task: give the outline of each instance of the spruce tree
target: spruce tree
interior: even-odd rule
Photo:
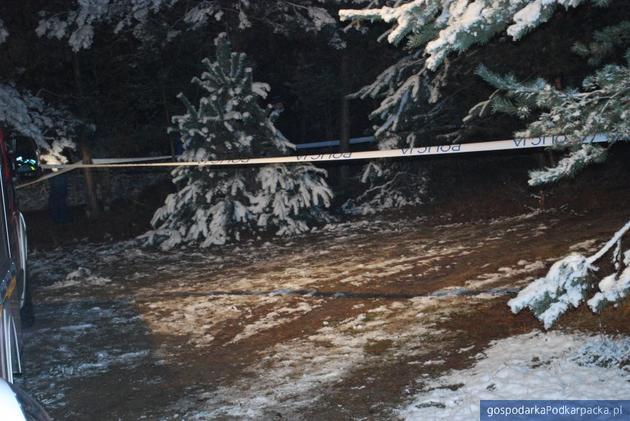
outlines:
[[[163,207],[157,210],[152,220],[155,229],[147,234],[149,242],[166,249],[185,243],[196,243],[203,247],[240,239],[242,234],[272,231],[279,235],[295,234],[307,231],[309,222],[326,218],[320,207],[328,206],[332,194],[324,179],[326,172],[309,164],[300,164],[291,166],[273,165],[258,167],[248,166],[224,168],[192,167],[180,167],[171,172],[178,191],[168,196]],[[259,157],[265,155],[277,155],[294,150],[294,146],[274,127],[265,110],[259,105],[259,101],[265,98],[270,88],[267,84],[252,81],[252,68],[248,66],[246,54],[233,52],[225,32],[215,39],[216,60],[203,59],[206,70],[192,81],[204,93],[195,107],[183,94],[179,95],[187,110],[185,114],[172,118],[176,126],[171,129],[179,135],[184,149],[178,160],[193,161]]]

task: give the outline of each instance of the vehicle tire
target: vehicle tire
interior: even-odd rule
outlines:
[[[26,274],[22,273],[21,276],[23,276],[24,297],[22,305],[20,311],[21,325],[24,327],[29,327],[33,326],[35,319],[34,314],[34,310],[32,300],[31,287],[30,283]]]

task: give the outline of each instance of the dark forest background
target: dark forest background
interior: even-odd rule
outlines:
[[[372,82],[378,74],[408,52],[377,40],[388,27],[376,24],[356,29],[339,26],[311,33],[293,27],[285,34],[274,32],[266,22],[253,20],[252,28],[239,29],[236,18],[231,16],[196,29],[183,29],[174,40],[167,42],[168,32],[178,24],[185,2],[160,14],[150,26],[153,42],[141,42],[129,32],[114,33],[109,27],[98,27],[91,49],[74,52],[64,40],[40,38],[35,32],[41,10],[66,10],[74,1],[10,0],[0,2],[0,15],[11,35],[9,41],[0,46],[0,81],[12,82],[54,104],[62,105],[83,121],[92,124],[92,130],[83,130],[80,135],[94,157],[125,157],[173,154],[175,139],[167,133],[172,117],[185,111],[176,96],[181,91],[189,98],[196,98],[198,93],[189,81],[202,71],[201,59],[214,55],[213,40],[219,32],[228,31],[235,50],[246,52],[253,66],[255,80],[269,83],[272,89],[267,104],[282,102],[285,110],[275,125],[294,143],[338,139],[349,126],[350,137],[369,135],[373,132],[369,114],[378,104],[377,100],[346,99],[347,95]],[[571,48],[576,41],[588,42],[594,31],[630,17],[628,2],[621,0],[604,9],[587,4],[570,10],[560,9],[549,21],[517,43],[505,36],[494,37],[487,46],[449,58],[448,72],[442,72],[444,107],[428,124],[427,143],[442,143],[456,139],[462,141],[504,139],[527,123],[511,116],[494,115],[466,124],[461,121],[470,108],[490,95],[494,89],[473,73],[481,62],[499,73],[513,73],[523,80],[542,77],[562,88],[578,87],[585,76],[594,71],[585,60],[572,52]],[[552,164],[555,159],[553,153],[532,152],[526,153],[425,160],[413,164],[432,169],[432,199],[451,197],[453,192],[471,192],[499,179],[524,200],[540,192],[526,186],[527,169]],[[356,180],[362,164],[354,164],[349,171],[330,167],[330,181],[337,193],[336,204],[341,203],[361,189]],[[347,48],[339,49],[331,45],[332,32],[341,33]],[[344,114],[343,101],[349,101],[349,114]],[[338,5],[329,9],[335,17]]]

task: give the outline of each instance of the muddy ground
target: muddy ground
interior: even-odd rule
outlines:
[[[42,401],[56,419],[330,419],[394,419],[397,409],[421,390],[426,381],[450,370],[469,366],[490,341],[542,328],[528,312],[513,316],[505,303],[524,284],[545,273],[552,261],[572,251],[592,251],[629,219],[626,206],[587,210],[530,212],[517,216],[462,223],[436,224],[428,217],[409,215],[385,223],[379,217],[329,225],[298,240],[259,241],[211,252],[186,251],[160,252],[142,249],[133,241],[96,244],[87,242],[35,252],[32,257],[37,323],[25,334],[25,373],[19,382]],[[563,318],[558,328],[628,334],[629,304],[594,315],[583,309]]]

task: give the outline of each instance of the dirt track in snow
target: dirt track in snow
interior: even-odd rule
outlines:
[[[424,386],[426,379],[438,377],[450,369],[467,367],[491,340],[534,330],[540,326],[528,314],[512,315],[504,302],[523,284],[545,273],[551,261],[568,253],[571,246],[582,242],[581,251],[592,249],[626,221],[628,213],[615,211],[570,216],[553,212],[465,224],[432,225],[422,218],[408,218],[386,223],[373,220],[332,225],[298,240],[249,244],[217,251],[164,253],[139,249],[131,242],[98,245],[86,244],[33,254],[32,275],[38,287],[35,293],[37,324],[26,332],[25,374],[19,383],[41,400],[56,419],[389,419]],[[582,327],[600,323],[597,317],[583,312]]]

